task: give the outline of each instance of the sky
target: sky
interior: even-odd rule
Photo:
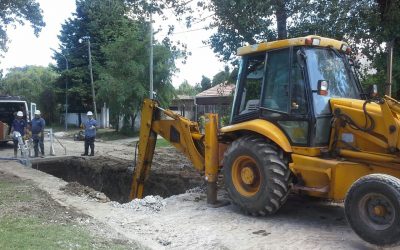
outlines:
[[[75,0],[37,0],[43,11],[44,20],[46,24],[37,38],[33,32],[33,30],[28,23],[25,26],[17,25],[15,29],[11,28],[8,31],[10,41],[8,45],[8,50],[4,58],[0,58],[0,68],[7,72],[7,68],[20,67],[27,65],[34,65],[47,66],[51,63],[56,64],[52,57],[53,53],[50,48],[58,49],[58,35],[60,34],[61,26],[67,18],[72,17],[72,13],[75,12]],[[155,17],[156,23],[155,28],[166,24],[167,23],[176,25],[175,33],[172,37],[173,40],[178,40],[187,44],[189,50],[192,54],[184,65],[181,61],[177,61],[177,66],[179,70],[173,78],[173,86],[178,87],[185,79],[192,85],[201,81],[201,76],[204,75],[212,79],[215,74],[224,69],[224,63],[220,62],[216,56],[209,47],[204,45],[202,41],[208,38],[212,33],[212,31],[202,29],[207,23],[199,23],[189,29],[197,31],[189,31],[184,25],[177,22],[173,18],[163,23],[159,18]],[[154,37],[157,39],[162,39],[163,33],[162,31]]]

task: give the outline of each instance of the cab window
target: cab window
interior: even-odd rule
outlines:
[[[242,85],[243,86],[242,91],[240,104],[239,111],[239,115],[245,114],[259,110],[259,103],[262,83],[263,81],[265,61],[265,54],[260,54],[248,58],[247,63],[245,67],[243,80]]]

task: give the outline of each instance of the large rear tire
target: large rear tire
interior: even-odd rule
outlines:
[[[371,174],[361,178],[354,183],[349,190],[345,200],[345,212],[346,218],[352,228],[360,238],[370,243],[381,246],[400,245],[400,180],[392,176],[383,174]]]
[[[233,142],[226,152],[224,158],[223,168],[224,174],[224,180],[228,193],[234,204],[240,206],[243,211],[255,215],[267,215],[275,213],[285,202],[289,193],[289,184],[290,170],[284,160],[282,151],[272,143],[268,143],[266,139],[258,136],[251,135],[240,138]]]

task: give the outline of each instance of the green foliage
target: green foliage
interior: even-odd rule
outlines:
[[[400,64],[396,48],[399,48],[400,20],[400,0],[331,0],[309,1],[301,0],[275,1],[269,0],[265,1],[247,0],[213,0],[200,2],[200,9],[207,9],[213,13],[210,28],[215,28],[216,32],[212,35],[208,42],[216,53],[225,61],[234,61],[237,48],[244,45],[257,43],[263,41],[271,41],[288,37],[296,37],[314,34],[348,41],[352,46],[356,56],[360,51],[369,58],[378,71],[378,75],[367,77],[363,76],[364,82],[378,83],[382,84],[385,80],[386,60],[381,59],[382,55],[386,57],[385,42],[394,41],[395,49],[393,76],[395,84],[400,84],[398,65]]]
[[[157,139],[156,146],[156,148],[167,147],[171,147],[171,145],[166,139],[162,138],[161,139]]]
[[[217,32],[212,35],[209,42],[216,53],[225,61],[233,60],[237,48],[242,45],[247,43],[252,44],[262,41],[266,41],[279,39],[283,39],[287,37],[288,24],[287,19],[293,19],[299,15],[303,7],[307,5],[309,1],[301,0],[279,1],[271,0],[264,1],[250,0],[213,0],[211,1],[204,1],[206,8],[214,12],[213,19],[210,26],[212,28],[216,28]]]
[[[181,83],[176,91],[176,94],[179,95],[195,96],[195,95],[200,92],[196,89],[196,87],[189,84],[187,80],[185,80],[185,81]]]
[[[70,71],[65,72],[65,58],[57,52],[54,56],[57,61],[58,69],[63,74],[59,81],[59,86],[65,85],[65,80],[69,81],[70,111],[81,112],[93,108],[88,64],[87,43],[82,41],[83,37],[90,36],[91,45],[93,70],[97,103],[101,105],[105,101],[110,108],[111,122],[118,130],[119,118],[123,117],[124,127],[131,128],[140,108],[143,99],[149,95],[149,25],[146,21],[149,11],[161,12],[164,7],[156,4],[151,9],[145,1],[127,1],[121,0],[111,1],[89,0],[77,0],[76,14],[64,24],[59,38],[61,43],[60,52],[68,59]],[[171,77],[175,69],[175,59],[184,55],[177,47],[173,46],[169,39],[164,39],[163,43],[154,43],[154,90],[157,94],[157,97],[163,105],[167,105],[174,95],[174,89],[171,83]],[[59,96],[60,103],[63,96]]]
[[[126,25],[122,19],[127,19],[127,17],[122,18],[126,12],[126,8],[122,0],[111,1],[87,0],[78,0],[76,3],[76,13],[62,25],[61,35],[59,36],[60,42],[60,52],[54,54],[57,64],[58,71],[62,72],[62,77],[59,79],[58,86],[65,86],[65,81],[68,80],[69,110],[72,112],[83,112],[87,110],[93,110],[89,70],[88,65],[89,61],[88,54],[88,43],[86,38],[89,38],[91,43],[92,59],[94,81],[96,82],[99,78],[100,71],[105,64],[106,57],[100,48],[123,33],[123,30]],[[62,55],[66,57],[68,61],[70,71],[66,71],[65,59]],[[64,103],[62,94],[58,99],[60,103]]]
[[[127,26],[124,35],[119,36],[115,41],[103,46],[103,50],[107,60],[100,74],[98,84],[99,98],[107,102],[114,117],[125,116],[124,127],[128,126],[128,120],[133,121],[139,111],[144,98],[148,97],[149,93],[149,55],[148,44],[149,24],[130,20],[130,26]],[[157,94],[157,97],[163,105],[168,105],[174,94],[174,89],[171,83],[172,74],[175,70],[175,59],[177,55],[168,47],[168,44],[155,44],[153,58],[154,62],[154,89]],[[129,127],[133,128],[133,123]]]
[[[18,23],[21,24],[25,24],[25,22],[29,22],[34,30],[34,33],[37,37],[41,30],[45,25],[39,3],[34,0],[2,0],[0,3],[0,54],[8,49],[7,48],[8,37],[7,34],[7,28]]]
[[[55,87],[55,83],[59,76],[55,71],[47,67],[37,66],[26,66],[21,68],[14,68],[10,69],[6,76],[0,80],[0,93],[8,95],[21,96],[25,98],[29,102],[35,102],[41,110],[47,120],[54,121],[57,108],[55,95],[63,91]]]
[[[218,73],[215,75],[214,76],[212,80],[212,86],[215,86],[219,84],[224,83],[227,81],[229,81],[230,73],[229,67],[227,66],[226,65],[224,71],[222,71]]]
[[[200,83],[201,89],[203,91],[208,89],[212,87],[211,79],[210,79],[207,77],[203,75],[202,74],[202,79]]]

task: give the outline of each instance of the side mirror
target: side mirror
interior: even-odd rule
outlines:
[[[372,84],[374,85],[369,85],[367,88],[367,92],[368,98],[373,98],[378,96],[378,88],[376,84]]]
[[[329,83],[327,80],[319,80],[318,83],[318,88],[317,92],[319,96],[320,95],[327,96],[328,95]]]

